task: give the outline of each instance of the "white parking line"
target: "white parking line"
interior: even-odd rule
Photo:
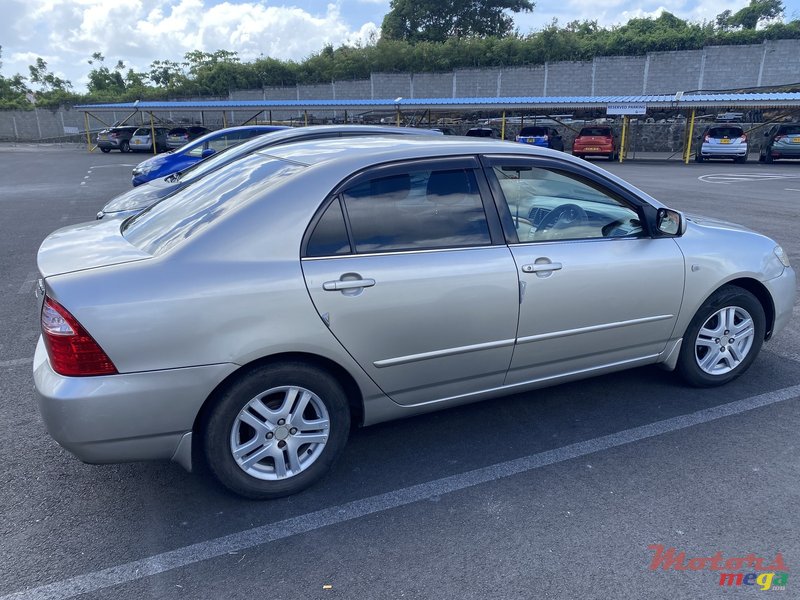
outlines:
[[[793,174],[767,173],[738,173],[730,172],[728,173],[716,173],[699,176],[697,180],[707,183],[725,185],[729,185],[733,183],[750,182],[756,182],[785,179],[794,179],[800,177],[800,175]]]
[[[410,504],[587,455],[746,412],[800,396],[800,384],[775,391],[630,429],[586,441],[504,462],[313,512],[122,564],[0,597],[0,600],[52,600],[68,598],[122,584],[315,530]]]
[[[785,188],[785,191],[795,191],[800,192],[800,189],[790,188]]]

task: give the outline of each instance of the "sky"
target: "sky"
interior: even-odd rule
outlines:
[[[389,0],[126,0],[1,0],[0,45],[2,49],[2,74],[6,77],[18,72],[27,75],[29,65],[42,56],[56,75],[71,81],[76,91],[85,91],[86,75],[91,68],[86,62],[94,52],[101,52],[111,68],[120,60],[137,71],[146,71],[152,60],[165,59],[181,61],[184,53],[197,49],[212,52],[218,49],[235,50],[244,61],[264,55],[275,58],[301,60],[329,44],[365,42],[378,34],[383,17],[389,9]],[[564,24],[571,20],[595,19],[602,25],[621,24],[634,17],[655,16],[665,9],[682,18],[696,21],[711,20],[726,8],[735,11],[747,4],[749,0],[538,0],[534,12],[515,15],[515,24],[522,33],[540,29],[555,19]],[[784,0],[787,19],[800,18],[800,0]]]

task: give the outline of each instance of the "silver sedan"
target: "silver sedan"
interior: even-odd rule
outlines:
[[[169,458],[189,469],[202,460],[225,487],[250,498],[270,498],[297,492],[321,478],[343,449],[351,428],[657,362],[697,387],[726,384],[749,369],[764,342],[788,323],[797,283],[785,253],[773,240],[735,225],[676,212],[600,168],[557,152],[508,142],[463,139],[396,137],[307,142],[254,151],[126,221],[97,221],[61,229],[44,240],[38,255],[42,336],[35,354],[34,377],[42,416],[53,438],[89,464]]]

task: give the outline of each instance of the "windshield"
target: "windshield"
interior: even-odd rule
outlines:
[[[544,136],[548,134],[547,128],[541,127],[524,127],[520,132],[519,136],[533,136],[537,137]]]
[[[717,138],[735,138],[743,136],[743,130],[739,127],[717,127],[711,129],[708,134],[710,137]]]
[[[129,242],[150,254],[160,254],[207,227],[218,219],[253,199],[259,197],[269,188],[304,169],[303,165],[257,154],[251,154],[197,183],[171,195],[124,223],[122,233]]]

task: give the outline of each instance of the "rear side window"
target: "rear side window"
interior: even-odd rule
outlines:
[[[246,203],[263,195],[266,190],[303,170],[305,166],[258,154],[254,154],[242,158],[224,169],[212,174],[155,204],[140,214],[124,222],[123,235],[132,244],[150,254],[160,254],[208,227],[216,221]]]
[[[714,138],[729,138],[729,139],[741,137],[743,134],[742,128],[738,127],[717,127],[710,129],[708,135]]]
[[[489,229],[474,171],[470,169],[416,171],[373,179],[356,185],[343,192],[342,197],[349,222],[356,252],[363,253],[491,245]]]
[[[331,256],[349,254],[351,250],[341,205],[338,197],[328,207],[316,225],[312,234],[309,238],[306,251],[306,256],[313,257]]]

